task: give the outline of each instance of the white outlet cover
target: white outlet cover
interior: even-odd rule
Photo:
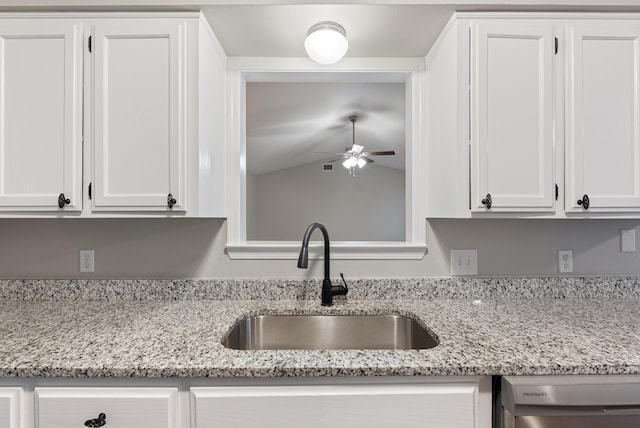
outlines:
[[[636,242],[635,229],[631,229],[629,230],[621,230],[621,252],[636,252]]]
[[[450,250],[450,256],[451,276],[470,276],[477,275],[478,273],[477,250]]]
[[[85,273],[90,273],[95,272],[94,250],[80,250],[80,272]]]
[[[558,269],[559,273],[572,273],[573,269],[572,250],[559,250],[558,253]]]

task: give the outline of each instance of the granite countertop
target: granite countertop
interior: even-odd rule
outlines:
[[[277,298],[231,299],[179,299],[52,299],[17,298],[7,295],[6,289],[16,285],[3,283],[4,297],[0,302],[0,377],[239,377],[436,375],[625,374],[640,374],[640,298],[635,284],[630,287],[632,293],[588,293],[591,297],[534,298],[506,297],[494,292],[481,298],[435,296],[431,298],[382,300],[365,298],[340,300],[331,308],[320,307],[319,299]],[[423,350],[389,351],[382,350],[244,351],[226,349],[220,342],[236,320],[250,314],[393,313],[415,317],[436,335],[441,343],[435,348]]]

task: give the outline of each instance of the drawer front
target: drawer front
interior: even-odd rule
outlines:
[[[108,428],[177,428],[177,388],[35,388],[36,402],[36,428],[81,428],[87,426],[104,426]]]
[[[476,426],[476,399],[477,385],[461,384],[457,385],[371,385],[295,386],[191,388],[193,427],[198,428],[346,428],[411,428],[415,427],[436,428],[472,428]]]
[[[0,388],[0,427],[7,428],[18,428],[21,426],[22,392],[22,388]]]

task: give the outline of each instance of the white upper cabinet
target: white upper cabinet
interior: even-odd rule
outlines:
[[[471,211],[550,211],[554,210],[553,149],[553,67],[555,47],[552,25],[548,22],[512,21],[507,23],[494,21],[473,22],[471,29],[471,187]]]
[[[94,76],[94,148],[93,209],[102,210],[186,211],[185,172],[186,128],[185,118],[186,74],[186,24],[183,20],[169,19],[149,22],[134,20],[102,22],[96,24],[93,32],[92,53]]]
[[[82,24],[73,21],[26,20],[0,19],[0,211],[18,211],[79,212],[82,207]]]
[[[428,217],[594,218],[615,217],[640,218],[640,14],[535,13],[457,13],[427,57],[427,111],[429,184]],[[455,117],[454,122],[443,117]]]
[[[170,216],[199,217],[225,217],[226,176],[225,117],[227,58],[203,16],[195,12],[163,13],[42,13],[0,14],[0,217],[43,216],[111,217]]]
[[[568,211],[640,211],[640,69],[640,21],[589,21],[567,24],[566,141],[566,166],[567,186],[565,206]]]

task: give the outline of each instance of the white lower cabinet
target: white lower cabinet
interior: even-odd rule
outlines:
[[[192,428],[205,428],[259,427],[268,428],[331,428],[335,427],[366,428],[409,428],[413,427],[460,428],[489,427],[490,405],[483,415],[479,415],[480,404],[479,384],[475,382],[461,383],[440,383],[424,382],[426,383],[311,385],[291,386],[201,387],[191,389],[192,399]]]
[[[255,379],[251,378],[112,379],[28,379],[8,378],[0,379],[0,428],[75,428],[91,427],[122,428],[353,428],[491,428],[491,376],[418,376],[366,377],[311,377]]]
[[[178,428],[178,413],[177,388],[44,388],[35,388],[36,428],[45,428],[97,427],[104,426],[111,428]]]
[[[20,428],[22,421],[22,397],[23,393],[22,388],[16,388],[0,388],[0,427],[7,428]]]

